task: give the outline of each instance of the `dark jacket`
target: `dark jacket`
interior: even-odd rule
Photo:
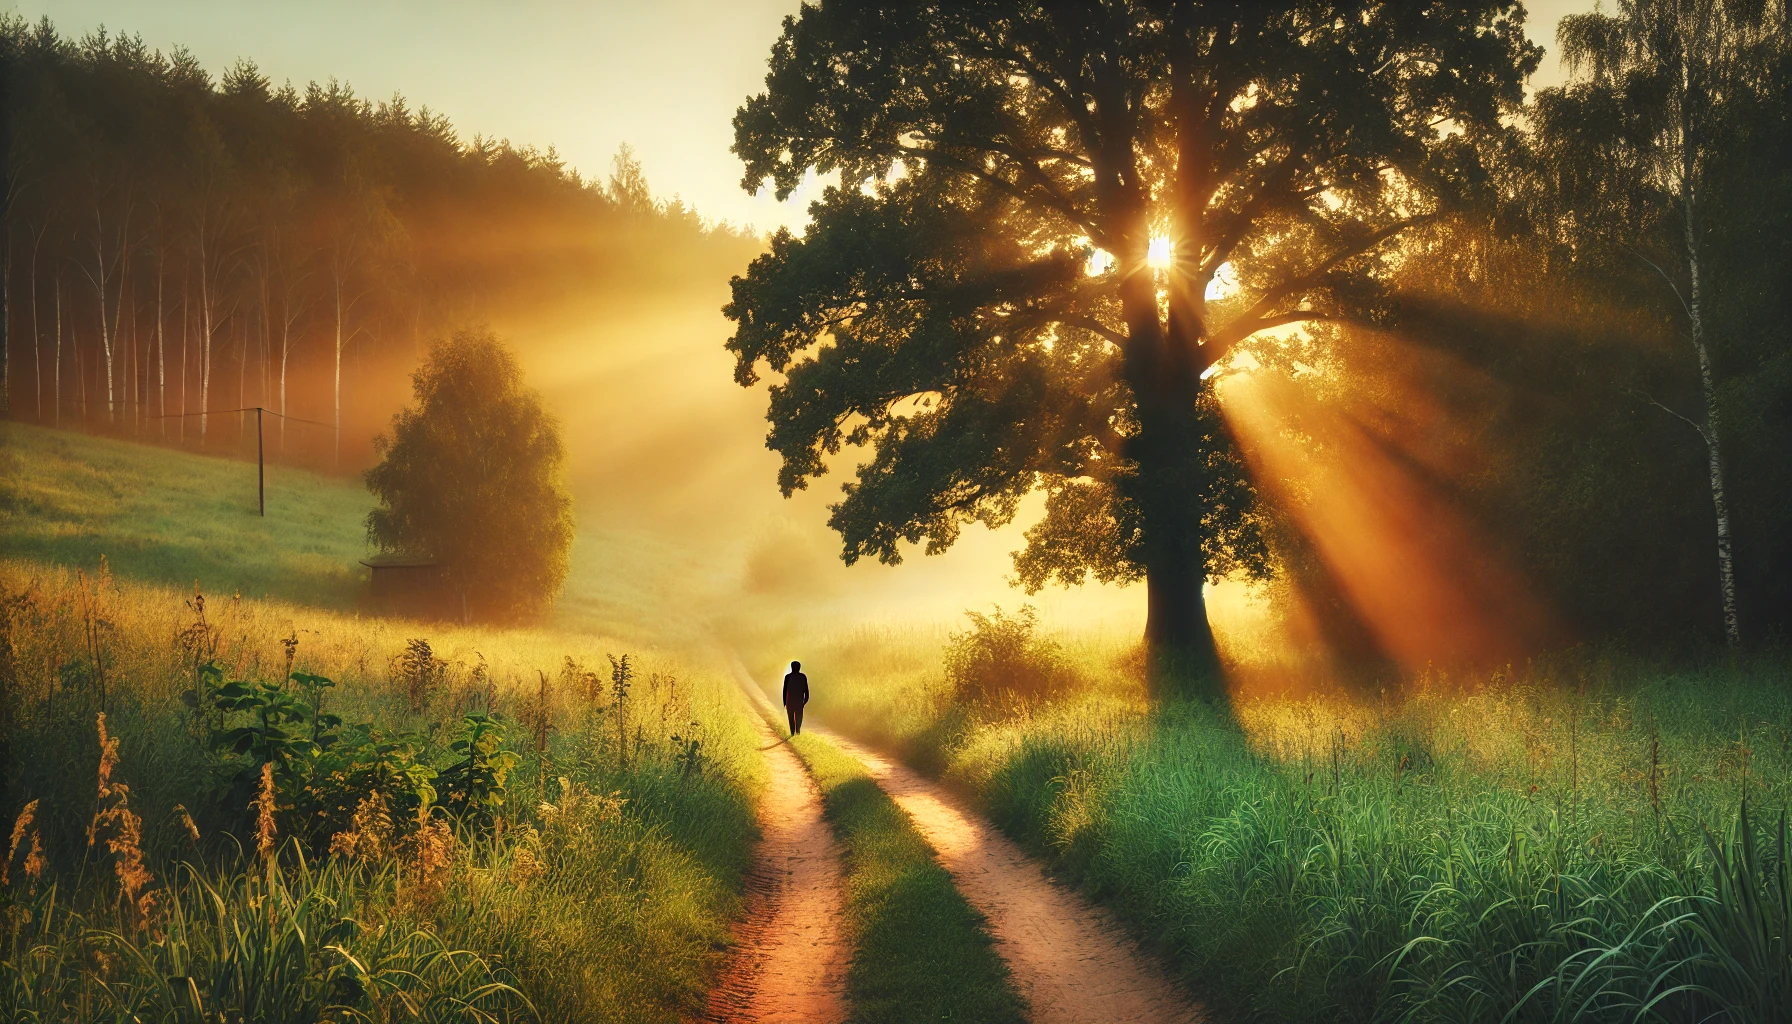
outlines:
[[[805,674],[799,671],[793,671],[786,675],[783,682],[782,699],[785,706],[805,706],[809,698],[809,691],[807,678]]]

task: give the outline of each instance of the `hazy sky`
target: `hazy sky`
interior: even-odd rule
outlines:
[[[797,11],[797,0],[322,0],[0,0],[0,7],[33,19],[46,14],[68,35],[81,35],[99,27],[139,34],[155,49],[185,45],[214,73],[243,56],[256,62],[276,82],[339,78],[373,99],[401,92],[413,103],[447,114],[466,139],[478,133],[544,149],[551,145],[586,176],[607,176],[612,156],[625,140],[634,147],[658,196],[680,195],[708,217],[767,228],[801,219],[808,200],[800,194],[785,205],[740,189],[741,166],[730,152],[733,113],[746,96],[762,88],[765,62],[785,15]],[[1552,49],[1555,21],[1567,11],[1590,9],[1593,0],[1532,0],[1531,36]],[[1534,84],[1550,84],[1559,79],[1552,51]]]

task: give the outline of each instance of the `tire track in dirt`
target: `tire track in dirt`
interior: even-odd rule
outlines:
[[[763,838],[746,881],[746,911],[734,934],[736,948],[708,999],[704,1020],[745,1024],[841,1024],[848,1016],[845,987],[852,946],[843,928],[844,888],[840,851],[822,814],[821,795],[798,756],[766,720],[770,705],[737,667],[755,713],[751,713],[771,777],[757,812]]]
[[[910,815],[968,901],[985,916],[998,953],[1005,959],[1036,1024],[1196,1024],[1210,1019],[1135,942],[1109,913],[1051,879],[1034,859],[941,787],[900,764],[824,730],[815,729],[866,764],[875,781]]]

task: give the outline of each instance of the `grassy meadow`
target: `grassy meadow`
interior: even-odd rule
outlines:
[[[1785,824],[1792,797],[1792,690],[1779,660],[1672,670],[1584,652],[1481,677],[1408,679],[1377,694],[1239,696],[1231,709],[1145,699],[1135,644],[1114,636],[1054,637],[1009,617],[972,630],[881,628],[817,638],[804,649],[818,720],[893,750],[973,796],[1003,829],[1120,913],[1228,1019],[1276,1021],[1784,1021],[1792,1017],[1792,867]]]
[[[0,797],[9,850],[0,884],[0,1002],[9,1020],[207,1020],[674,1021],[697,1011],[725,940],[756,831],[750,810],[764,773],[732,685],[692,644],[675,653],[627,628],[486,629],[362,617],[354,612],[365,493],[356,483],[275,470],[265,522],[228,487],[253,486],[253,465],[6,424],[0,522],[0,727],[8,788]],[[626,598],[635,581],[597,578],[587,585]],[[575,622],[589,623],[605,609],[586,603]]]
[[[0,423],[0,549],[9,559],[94,568],[103,554],[120,578],[154,583],[201,582],[219,594],[278,598],[315,607],[345,610],[354,608],[366,573],[357,563],[367,552],[362,523],[373,502],[357,483],[276,464],[267,468],[267,517],[257,516],[256,463],[8,422]]]

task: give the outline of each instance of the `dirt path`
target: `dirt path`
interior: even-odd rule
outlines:
[[[826,736],[863,761],[881,787],[911,816],[968,901],[988,918],[991,934],[1037,1024],[1189,1024],[1209,1019],[1204,1010],[1190,1001],[1149,956],[1143,953],[1107,912],[1055,882],[1015,844],[935,784],[907,768],[830,732]]]
[[[735,935],[738,948],[718,984],[711,992],[704,1020],[722,1022],[837,1024],[846,1020],[845,981],[852,948],[841,926],[844,898],[840,852],[822,815],[821,796],[798,757],[759,715],[749,714],[757,726],[771,778],[759,808],[759,823],[764,837],[748,880],[746,913]]]

